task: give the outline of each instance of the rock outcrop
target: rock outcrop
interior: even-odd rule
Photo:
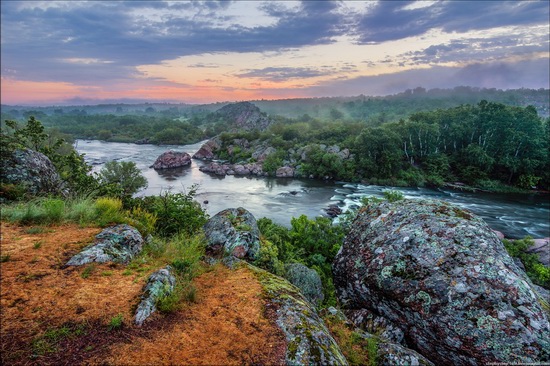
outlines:
[[[216,256],[219,255],[225,256],[227,255],[250,260],[256,260],[259,253],[260,243],[260,234],[255,217],[250,212],[240,206],[239,208],[231,208],[221,211],[211,218],[208,221],[204,226],[204,230],[207,241],[207,245],[206,250],[208,254]]]
[[[547,315],[541,306],[529,279],[514,263],[497,237],[484,221],[469,212],[443,202],[402,200],[395,203],[372,204],[361,209],[333,264],[334,281],[339,299],[345,308],[354,310],[365,309],[377,316],[382,316],[403,331],[406,344],[436,364],[477,365],[493,362],[538,362],[550,360],[550,327]]]
[[[302,293],[313,305],[317,306],[321,304],[324,299],[324,297],[321,278],[317,272],[300,263],[292,263],[285,266],[285,278],[291,283],[300,289]]]
[[[194,159],[203,160],[211,160],[216,158],[216,151],[221,148],[221,143],[220,138],[217,136],[204,143],[201,147],[193,156]]]
[[[191,157],[188,153],[184,152],[177,152],[170,150],[165,152],[158,157],[155,162],[151,167],[152,168],[157,170],[160,169],[166,169],[177,168],[187,166],[191,164]]]
[[[78,266],[93,262],[103,263],[108,262],[127,263],[139,253],[141,252],[144,242],[143,238],[137,229],[125,224],[121,224],[104,229],[102,232],[96,235],[95,243],[87,247],[82,251],[71,258],[66,264],[70,266]]]
[[[176,284],[176,279],[172,272],[171,266],[166,266],[166,267],[156,271],[150,275],[146,284],[143,289],[143,293],[141,297],[141,301],[137,308],[135,315],[135,324],[140,325],[141,326],[146,319],[154,312],[157,310],[156,305],[159,299],[172,293]]]
[[[33,195],[48,194],[64,194],[63,189],[64,185],[55,167],[48,157],[41,153],[28,149],[19,149],[12,152],[10,158],[0,160],[0,178],[3,183],[21,185],[25,187],[29,193]]]
[[[263,288],[267,298],[266,309],[266,316],[274,317],[277,325],[283,332],[287,341],[286,360],[286,365],[347,365],[348,363],[336,342],[317,313],[315,308],[307,301],[297,288],[284,279],[253,266],[248,266],[255,273]]]
[[[254,130],[252,129],[265,130],[271,125],[272,120],[260,111],[258,107],[249,102],[239,102],[237,103],[232,103],[225,106],[216,111],[215,114],[222,118],[236,130]]]
[[[214,174],[220,176],[230,175],[241,176],[247,176],[251,175],[258,176],[267,176],[267,173],[264,172],[261,164],[256,163],[240,164],[235,164],[223,163],[211,162],[211,163],[201,166],[199,170],[206,173]]]

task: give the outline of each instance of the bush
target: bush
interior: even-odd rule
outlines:
[[[197,187],[193,186],[187,194],[183,193],[172,193],[167,191],[158,196],[145,197],[141,203],[144,209],[157,216],[157,220],[155,226],[156,231],[160,236],[168,237],[181,232],[190,236],[198,232],[206,222],[208,218],[207,214],[202,208],[198,202],[194,201],[194,197],[196,193]]]
[[[384,198],[390,202],[396,202],[405,198],[402,192],[393,190],[388,190],[390,191],[384,191],[383,194]]]
[[[264,238],[261,238],[261,243],[258,258],[254,261],[254,265],[270,272],[279,276],[283,276],[285,272],[283,262],[280,261],[278,257],[278,250],[277,246],[272,243],[268,240]]]
[[[150,234],[154,233],[157,220],[157,214],[151,213],[140,207],[134,207],[130,210],[125,212],[128,218],[127,223],[133,226],[145,237]]]
[[[63,200],[55,198],[51,198],[43,201],[42,205],[44,209],[45,221],[49,223],[57,223],[63,220],[65,212],[65,203]]]
[[[95,221],[101,226],[106,226],[112,224],[119,224],[125,222],[125,218],[122,211],[122,200],[115,198],[102,197],[97,199],[94,206],[95,212]]]
[[[121,198],[128,197],[136,193],[147,186],[147,180],[141,173],[134,162],[126,162],[108,161],[103,167],[99,173],[98,177],[101,184],[111,188],[110,193],[115,196]]]

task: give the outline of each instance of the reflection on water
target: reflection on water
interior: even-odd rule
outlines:
[[[228,207],[245,207],[257,217],[268,217],[278,223],[289,226],[291,218],[304,214],[312,218],[323,214],[323,209],[332,204],[336,204],[345,210],[359,203],[360,199],[365,196],[381,196],[385,190],[392,189],[401,191],[407,198],[416,199],[425,198],[442,199],[468,209],[481,216],[493,229],[501,231],[508,237],[517,238],[529,235],[536,237],[550,237],[550,203],[547,196],[502,194],[469,193],[443,189],[381,187],[341,182],[337,183],[286,178],[266,178],[227,176],[223,177],[203,173],[198,170],[204,162],[193,160],[191,166],[182,168],[156,171],[150,167],[159,155],[168,150],[183,151],[193,155],[203,143],[181,146],[161,146],[103,142],[95,141],[78,141],[78,152],[86,154],[86,160],[94,165],[95,172],[108,160],[134,161],[147,179],[150,185],[138,195],[153,195],[165,190],[186,191],[194,184],[198,184],[197,198],[199,202],[209,201],[203,206],[211,216]]]
[[[190,172],[191,168],[188,166],[187,167],[183,167],[166,169],[162,169],[156,170],[157,174],[164,179],[169,182],[178,180],[181,177]]]

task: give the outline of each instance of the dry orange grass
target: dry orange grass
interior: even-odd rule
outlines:
[[[0,300],[1,322],[0,334],[2,361],[11,364],[85,364],[94,363],[120,365],[165,364],[189,365],[194,364],[283,364],[286,345],[283,334],[265,314],[261,287],[253,275],[246,269],[230,270],[224,267],[217,267],[194,280],[199,300],[168,316],[155,314],[140,329],[132,324],[134,310],[147,276],[154,268],[127,276],[122,275],[126,267],[122,265],[95,264],[95,269],[88,278],[80,277],[86,266],[63,268],[69,258],[91,242],[100,229],[96,228],[84,228],[71,224],[47,228],[43,233],[29,235],[27,228],[1,222],[1,256],[9,255],[9,260],[0,264]],[[53,353],[42,354],[38,359],[33,358],[32,344],[49,330],[68,324],[83,324],[87,327],[84,335],[63,340]],[[124,318],[123,330],[109,331],[107,325],[116,314],[122,314]]]
[[[232,270],[220,266],[196,279],[199,296],[199,300],[182,311],[176,322],[169,324],[167,328],[157,330],[147,338],[132,339],[131,343],[113,346],[111,356],[106,359],[108,364],[141,365],[145,364],[210,365],[243,364],[283,364],[286,345],[282,333],[264,313],[264,301],[261,286],[251,272],[244,268]]]

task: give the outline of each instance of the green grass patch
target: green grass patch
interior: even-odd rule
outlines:
[[[94,263],[92,263],[86,266],[81,274],[81,276],[83,279],[87,279],[88,278],[94,273],[96,269],[96,264]]]
[[[41,246],[43,242],[44,241],[38,241],[33,244],[33,249],[39,249]]]
[[[110,331],[114,330],[121,329],[123,325],[123,315],[119,313],[110,320],[108,327]]]

